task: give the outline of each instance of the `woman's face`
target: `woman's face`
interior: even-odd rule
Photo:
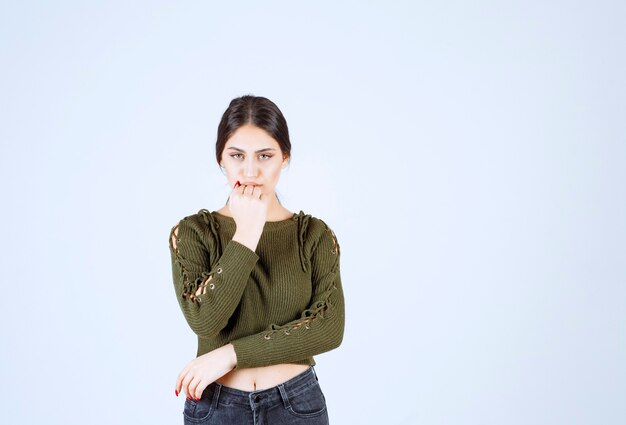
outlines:
[[[238,180],[242,185],[251,184],[259,187],[264,195],[269,195],[273,193],[278,182],[282,168],[288,164],[288,158],[284,158],[277,141],[261,128],[248,124],[241,127],[227,140],[222,156],[221,164],[224,168],[231,190]]]

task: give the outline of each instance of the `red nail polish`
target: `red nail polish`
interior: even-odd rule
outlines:
[[[234,186],[234,188],[236,188],[240,186],[242,184],[238,181],[237,181]]]
[[[177,390],[175,390],[175,395],[178,396],[178,394],[179,394]]]

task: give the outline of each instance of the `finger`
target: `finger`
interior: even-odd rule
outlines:
[[[239,194],[243,196],[250,192],[250,187],[246,185],[242,185],[238,187],[239,191],[240,189]]]
[[[233,195],[237,193],[237,191],[238,187],[236,185],[235,187],[231,187],[231,191],[229,195],[229,198],[232,199]]]
[[[200,379],[198,383],[194,391],[194,392],[197,396],[198,399],[201,399],[204,391],[208,385],[207,380],[203,379]]]
[[[194,376],[194,372],[190,370],[185,376],[182,382],[182,387],[181,385],[182,391],[184,391],[187,395],[191,396],[191,392],[189,386],[190,382],[193,380]]]
[[[190,381],[189,386],[189,393],[192,398],[197,399],[201,398],[202,391],[197,391],[199,383],[200,383],[201,379],[199,376],[196,376]]]
[[[183,380],[186,375],[188,367],[187,366],[178,374],[175,386],[175,390],[178,394],[182,392],[182,384]]]

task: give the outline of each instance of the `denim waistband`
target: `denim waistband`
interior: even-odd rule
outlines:
[[[294,397],[307,389],[311,386],[317,384],[318,380],[312,365],[308,369],[285,382],[274,387],[262,390],[252,391],[245,391],[225,386],[217,382],[210,384],[208,388],[214,393],[213,398],[214,404],[238,405],[255,408],[261,405],[275,404],[279,402],[288,403],[289,397]]]

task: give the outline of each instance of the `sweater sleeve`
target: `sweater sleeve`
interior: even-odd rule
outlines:
[[[325,229],[311,257],[313,291],[310,305],[301,314],[299,319],[280,325],[272,325],[262,332],[231,341],[237,357],[236,369],[265,366],[283,363],[293,363],[338,347],[343,340],[344,326],[344,299],[340,275],[339,261],[340,253],[337,239],[333,231],[324,223]]]
[[[169,239],[174,288],[180,307],[190,328],[200,337],[209,338],[218,334],[226,325],[240,301],[251,272],[259,258],[255,252],[239,242],[230,240],[215,264],[210,264],[210,254],[202,237],[203,229],[187,216],[172,228]]]

